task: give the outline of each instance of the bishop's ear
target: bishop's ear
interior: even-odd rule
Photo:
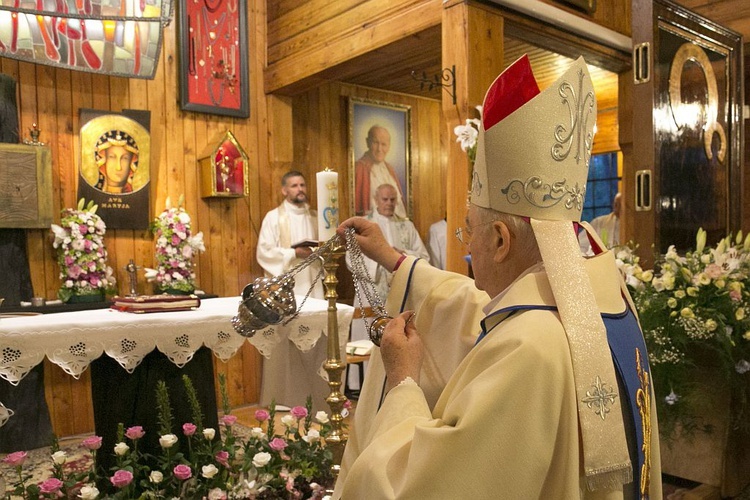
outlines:
[[[500,263],[506,260],[510,252],[512,242],[511,233],[506,223],[502,221],[493,221],[492,228],[493,234],[496,244],[495,254],[493,259],[495,263]]]

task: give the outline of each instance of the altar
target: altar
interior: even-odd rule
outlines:
[[[275,396],[267,389],[292,384],[297,391],[316,386],[310,393],[316,406],[323,409],[327,394],[319,389],[326,383],[316,384],[324,373],[320,368],[325,360],[325,342],[318,341],[327,338],[328,301],[308,298],[297,316],[285,324],[273,325],[259,331],[250,340],[236,333],[231,324],[240,302],[240,297],[204,299],[198,309],[186,311],[140,314],[127,313],[109,309],[69,312],[44,315],[0,318],[0,377],[15,385],[46,358],[77,379],[95,359],[105,355],[132,374],[147,355],[157,349],[179,368],[190,361],[198,350],[205,345],[219,360],[228,361],[247,340],[254,345],[267,360],[274,360],[279,371],[264,368],[261,393],[280,402],[283,395]],[[307,372],[291,381],[287,380],[288,372],[280,370],[293,363],[289,360],[276,359],[279,354],[289,354],[288,345],[294,345],[300,352],[294,354],[304,359]],[[344,353],[353,311],[352,306],[337,304],[338,329],[341,352]]]

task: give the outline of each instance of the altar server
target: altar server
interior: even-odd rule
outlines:
[[[393,316],[373,357],[357,409],[334,497],[347,499],[414,498],[448,499],[467,498],[661,498],[658,432],[647,353],[634,308],[611,255],[602,244],[588,260],[581,255],[574,229],[582,211],[596,112],[594,89],[585,62],[580,58],[548,89],[539,91],[527,57],[523,56],[497,78],[485,97],[466,225],[456,235],[469,247],[476,280],[441,271],[419,260],[397,253],[385,242],[377,225],[355,217],[344,222],[339,231],[354,227],[363,253],[395,273],[386,307]]]

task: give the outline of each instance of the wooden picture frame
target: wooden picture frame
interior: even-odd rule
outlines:
[[[410,106],[360,98],[352,97],[348,101],[349,121],[349,172],[351,199],[351,213],[357,215],[365,215],[375,209],[373,194],[378,185],[388,182],[398,189],[400,199],[396,207],[396,215],[402,217],[411,217],[411,161],[410,148],[411,141],[410,118]],[[383,141],[388,142],[383,150]]]
[[[247,14],[247,0],[202,0],[198,2],[179,2],[179,26],[180,67],[179,71],[181,110],[243,118],[249,117],[249,96]]]

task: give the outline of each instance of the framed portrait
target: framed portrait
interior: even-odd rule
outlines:
[[[79,171],[78,199],[92,200],[98,207],[97,211],[109,229],[146,229],[149,223],[150,153],[150,112],[143,110],[124,110],[119,114],[96,110],[82,109],[80,137],[81,159]]]
[[[180,68],[179,72],[181,103],[181,110],[245,118],[249,117],[249,99],[247,49],[247,0],[203,0],[199,2],[179,2],[179,26]]]
[[[389,184],[396,188],[397,198],[395,214],[400,217],[411,217],[410,120],[410,106],[352,97],[349,101],[349,146],[350,168],[349,172],[350,186],[352,194],[351,213],[358,215],[365,215],[375,209],[375,193],[380,185]]]

